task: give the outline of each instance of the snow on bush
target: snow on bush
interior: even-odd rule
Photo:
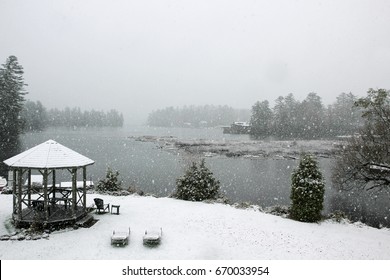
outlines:
[[[213,174],[205,165],[205,160],[203,159],[198,166],[194,161],[185,174],[185,175],[178,179],[176,183],[176,190],[173,196],[179,199],[193,201],[201,201],[209,199],[214,199],[218,198],[219,194],[220,182],[214,178]]]
[[[323,204],[325,187],[323,176],[318,167],[317,162],[311,155],[304,155],[301,159],[298,168],[295,169],[292,174],[292,183],[291,196],[292,204],[290,210],[290,217],[293,219],[304,222],[318,222],[321,218],[321,212],[323,208]]]
[[[114,171],[110,168],[109,167],[106,174],[106,178],[100,180],[96,186],[96,190],[99,192],[105,193],[110,192],[118,192],[122,191],[121,186],[121,182],[118,177],[119,177],[119,173],[118,171]]]

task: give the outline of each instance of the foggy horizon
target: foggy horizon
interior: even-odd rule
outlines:
[[[47,108],[79,107],[83,110],[104,110],[115,109],[123,113],[126,121],[143,122],[151,111],[171,106],[180,107],[187,105],[225,105],[238,109],[249,109],[257,101],[268,100],[272,103],[278,97],[293,93],[296,99],[301,101],[311,92],[317,92],[325,105],[333,103],[342,91],[363,97],[369,88],[390,88],[389,76],[390,50],[390,26],[388,16],[390,12],[390,3],[386,1],[250,1],[96,1],[4,1],[0,2],[0,28],[3,40],[0,52],[0,63],[4,64],[8,56],[15,55],[24,69],[24,77],[29,94],[25,98],[34,101],[40,101]]]

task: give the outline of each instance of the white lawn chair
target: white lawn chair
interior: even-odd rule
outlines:
[[[143,244],[149,246],[155,246],[160,244],[161,243],[162,235],[162,228],[158,229],[160,230],[145,230],[145,234],[143,238]]]
[[[127,245],[129,243],[130,229],[130,227],[128,231],[129,232],[122,232],[116,231],[114,230],[112,235],[111,238],[111,245],[120,246],[120,245],[123,246]]]

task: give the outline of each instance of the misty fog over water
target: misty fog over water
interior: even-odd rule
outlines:
[[[24,75],[28,93],[27,99],[41,102],[48,108],[60,108],[79,106],[83,110],[103,110],[114,108],[123,113],[127,123],[145,120],[149,112],[169,106],[224,104],[237,108],[249,109],[256,101],[269,100],[292,92],[298,100],[303,100],[308,93],[315,92],[322,96],[324,104],[331,104],[341,92],[363,96],[369,88],[390,88],[389,79],[390,45],[389,2],[382,0],[373,1],[361,0],[326,1],[310,0],[289,1],[243,0],[239,1],[223,0],[206,0],[188,1],[166,0],[135,1],[119,0],[114,1],[96,0],[17,1],[3,0],[0,4],[0,32],[3,36],[0,52],[0,59],[2,63],[10,55],[16,55],[25,71]]]
[[[176,179],[183,175],[190,162],[199,158],[198,156],[190,155],[179,149],[169,150],[164,150],[155,143],[149,142],[136,141],[133,137],[142,136],[172,136],[182,140],[203,139],[220,141],[227,140],[249,140],[248,135],[233,135],[223,134],[221,128],[155,128],[143,126],[128,126],[123,128],[82,128],[76,129],[50,128],[42,132],[28,133],[21,136],[21,151],[26,150],[47,140],[52,139],[94,160],[95,164],[87,168],[88,179],[93,180],[95,184],[105,176],[108,167],[119,171],[123,189],[132,186],[147,193],[159,196],[169,196],[176,187]],[[206,157],[206,163],[214,174],[221,183],[221,192],[232,202],[247,202],[265,207],[279,205],[286,206],[290,205],[291,173],[298,164],[298,160],[286,159],[263,159],[231,158],[223,156]],[[380,195],[376,197],[374,193],[352,193],[340,194],[331,188],[331,171],[333,160],[329,158],[319,158],[319,164],[326,181],[326,187],[324,207],[324,214],[328,214],[337,210],[341,210],[354,218],[375,226],[383,225],[390,226],[389,219],[389,195]],[[59,180],[70,180],[69,174],[59,175]]]

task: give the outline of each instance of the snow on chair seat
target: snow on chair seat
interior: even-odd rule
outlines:
[[[160,230],[145,230],[145,234],[143,238],[143,244],[149,246],[155,246],[160,244],[161,243],[162,233],[162,228],[158,229]]]
[[[129,232],[117,232],[114,230],[112,235],[111,238],[111,245],[115,245],[118,246],[122,245],[123,246],[127,245],[129,241],[130,231],[130,227],[128,231]]]

